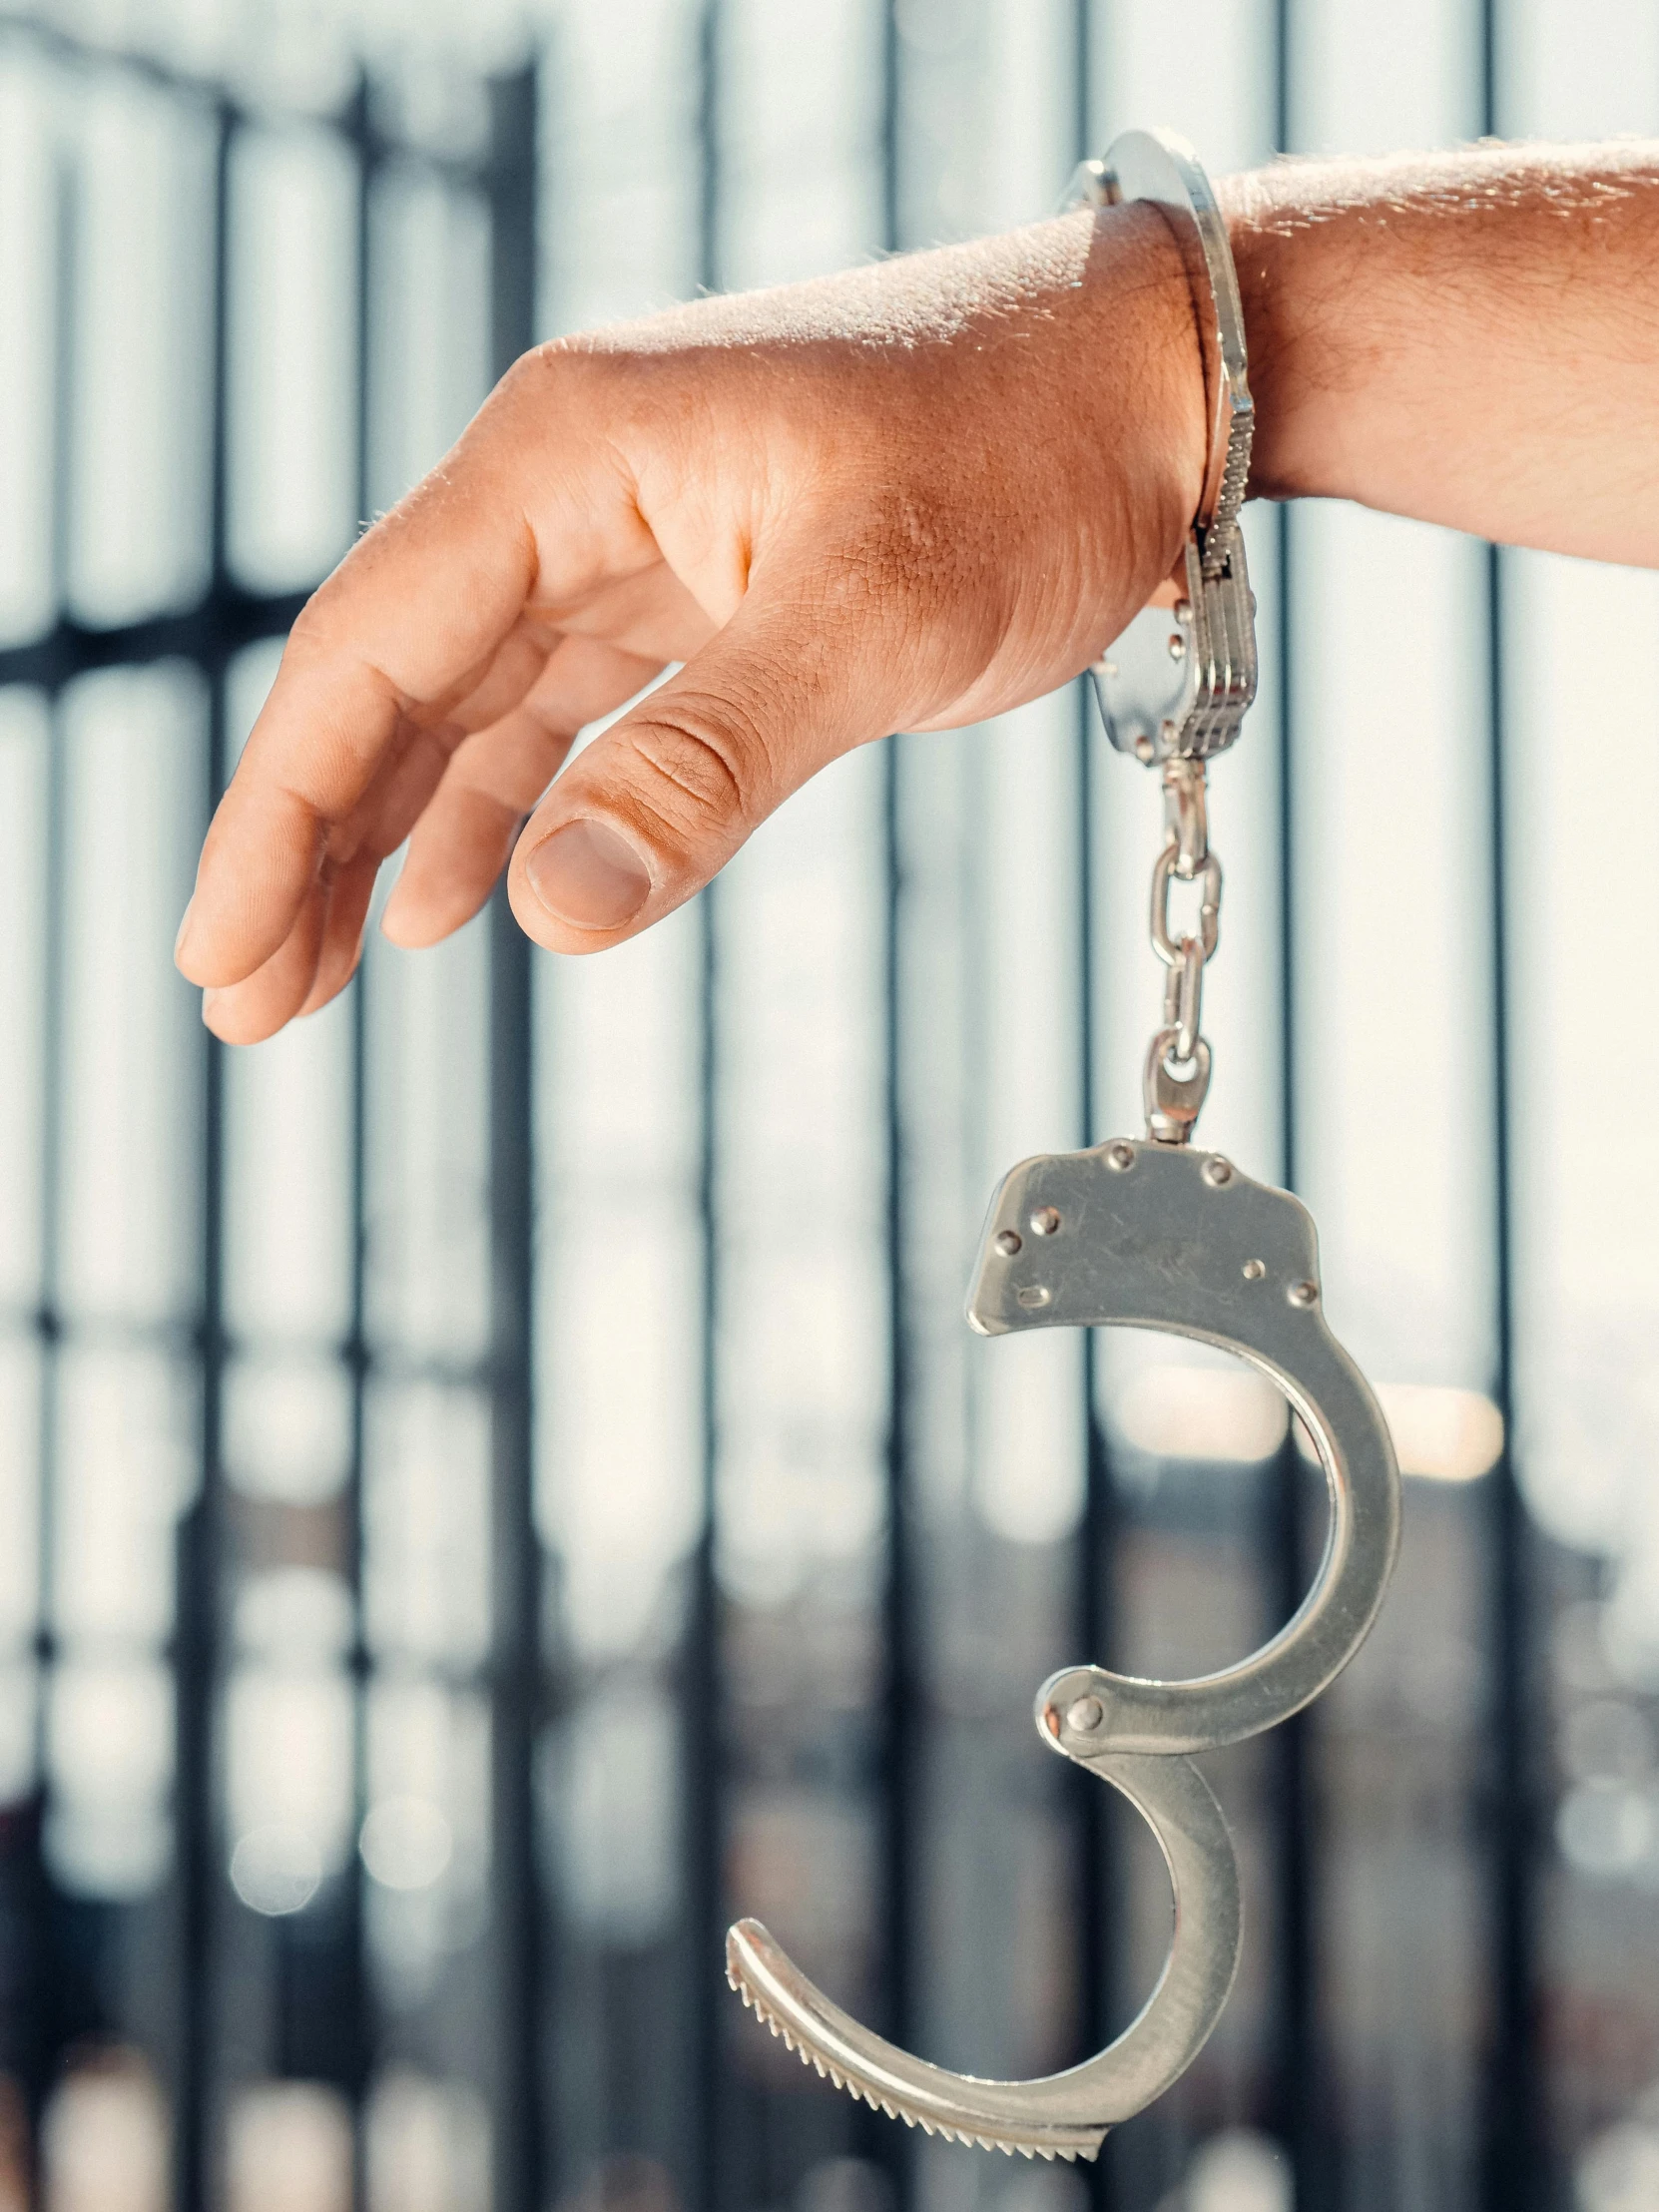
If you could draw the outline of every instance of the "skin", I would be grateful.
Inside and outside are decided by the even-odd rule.
[[[965,726],[1056,688],[1096,658],[1176,564],[1205,464],[1203,377],[1186,277],[1157,212],[1136,207],[1059,218],[998,239],[892,260],[810,284],[698,302],[649,320],[537,348],[513,367],[440,467],[364,536],[305,608],[208,839],[176,954],[219,1036],[251,1043],[329,1000],[351,976],[378,864],[409,840],[382,927],[405,947],[434,943],[478,910],[505,865],[514,913],[536,942],[560,952],[596,951],[639,932],[695,892],[779,804],[830,760],[890,730]],[[1377,162],[1278,165],[1222,187],[1244,298],[1258,425],[1252,492],[1270,497],[1337,496],[1520,545],[1659,566],[1659,144],[1481,149]],[[558,775],[575,735],[677,662],[676,672]]]

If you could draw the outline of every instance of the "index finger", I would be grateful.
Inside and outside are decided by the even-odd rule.
[[[222,987],[246,979],[282,945],[300,914],[334,836],[397,748],[443,719],[481,682],[531,597],[562,600],[655,551],[629,492],[617,479],[617,458],[578,436],[544,457],[552,392],[540,377],[532,396],[516,370],[506,378],[446,461],[361,539],[305,607],[291,632],[273,688],[210,829],[176,950],[177,963],[193,983]]]

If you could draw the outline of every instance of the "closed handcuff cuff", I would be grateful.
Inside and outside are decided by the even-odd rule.
[[[727,1937],[728,1978],[771,2028],[838,2086],[927,2132],[1045,2158],[1095,2157],[1108,2129],[1139,2111],[1177,2080],[1212,2032],[1234,1980],[1243,1936],[1237,1863],[1220,1806],[1190,1756],[1255,1737],[1319,1696],[1355,1655],[1379,1611],[1397,1546],[1400,1494],[1394,1453],[1375,1396],[1323,1319],[1315,1226],[1302,1203],[1189,1142],[1210,1079],[1211,1051],[1199,1030],[1204,964],[1216,949],[1222,873],[1207,836],[1205,763],[1234,742],[1256,690],[1254,611],[1239,520],[1249,468],[1252,422],[1242,310],[1224,222],[1194,151],[1171,133],[1129,132],[1077,173],[1067,205],[1155,204],[1181,246],[1203,343],[1210,442],[1204,492],[1179,571],[1090,671],[1112,746],[1161,770],[1168,830],[1152,876],[1151,937],[1168,971],[1164,1013],[1144,1066],[1147,1138],[1026,1160],[1007,1174],[991,1206],[966,1314],[973,1329],[992,1336],[1035,1328],[1129,1326],[1191,1338],[1241,1357],[1278,1386],[1307,1427],[1328,1481],[1331,1527],[1312,1590],[1285,1628],[1240,1665],[1174,1683],[1126,1677],[1089,1664],[1054,1674],[1036,1694],[1036,1722],[1046,1744],[1124,1794],[1156,1834],[1175,1894],[1173,1942],[1158,1984],[1138,2016],[1104,2051],[1065,2072],[1023,2082],[974,2078],[929,2065],[863,2027],[817,1989],[757,1921],[739,1920]],[[1172,878],[1198,885],[1197,929],[1177,936],[1169,922]]]

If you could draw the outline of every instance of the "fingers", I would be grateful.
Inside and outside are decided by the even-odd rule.
[[[441,783],[414,830],[401,873],[380,924],[391,941],[406,947],[429,945],[466,921],[482,905],[505,864],[520,824],[558,772],[578,731],[622,705],[657,675],[660,664],[594,638],[570,636],[558,644],[541,676],[512,713],[464,740],[451,757]]]
[[[307,998],[316,974],[326,924],[330,886],[318,880],[310,886],[288,932],[272,956],[253,974],[232,987],[206,988],[203,998],[203,1019],[211,1030],[226,1042],[242,1044],[260,1041],[279,1028]]]
[[[306,607],[295,625],[276,680],[209,833],[176,957],[192,981],[220,988],[251,978],[275,958],[307,907],[324,861],[350,858],[360,827],[352,818],[388,767],[426,735],[456,739],[454,709],[476,694],[476,722],[499,719],[536,679],[553,636],[520,619],[533,590],[549,603],[651,564],[656,554],[615,454],[572,423],[554,467],[534,470],[538,515],[533,529],[521,501],[531,455],[546,448],[548,420],[573,388],[536,372],[507,378],[442,467],[363,539]]]
[[[330,885],[327,914],[316,969],[310,987],[297,1010],[302,1016],[319,1010],[342,990],[355,972],[361,953],[363,928],[379,864],[379,855],[366,853],[337,872]]]
[[[271,959],[296,922],[337,827],[347,822],[378,776],[414,745],[427,722],[490,671],[496,651],[514,623],[531,576],[522,543],[504,546],[469,521],[455,525],[463,545],[423,544],[405,559],[380,561],[354,576],[350,559],[300,615],[269,698],[209,832],[176,958],[188,977],[207,986],[237,984]],[[465,614],[421,604],[457,562],[471,582],[453,597]],[[398,608],[387,596],[387,570],[408,570],[412,604]],[[445,633],[438,649],[415,651],[412,636],[427,620]],[[431,533],[412,529],[404,535],[423,540]]]
[[[349,978],[358,958],[361,930],[379,862],[402,838],[440,779],[447,757],[438,741],[423,733],[405,749],[390,754],[350,820],[347,857],[335,860],[325,854],[307,887],[285,939],[249,977],[204,992],[203,1015],[209,1027],[228,1042],[247,1043],[263,1039],[295,1015],[323,1004]]]
[[[325,861],[281,946],[248,978],[205,993],[204,1017],[217,1035],[235,1044],[260,1041],[296,1016],[316,1011],[348,983],[359,961],[362,930],[380,862],[416,825],[408,859],[385,912],[385,934],[402,946],[433,943],[477,912],[505,863],[520,821],[557,772],[578,730],[620,705],[657,675],[657,664],[596,640],[572,637],[558,646],[522,703],[490,727],[462,738],[451,755],[424,732],[405,754],[390,756],[350,819],[357,849],[345,861]]]
[[[901,618],[881,613],[866,591],[825,585],[822,570],[811,588],[769,591],[759,578],[731,621],[676,675],[599,738],[552,787],[518,840],[507,879],[515,915],[534,940],[557,951],[592,951],[632,935],[684,901],[713,876],[761,821],[823,765],[858,744],[909,722],[919,700]]]
[[[297,1015],[316,1011],[342,989],[354,971],[359,956],[363,921],[372,892],[377,863],[366,856],[314,884],[282,945],[259,970],[235,985],[204,990],[202,1016],[208,1027],[225,1042],[242,1045],[265,1040]]]

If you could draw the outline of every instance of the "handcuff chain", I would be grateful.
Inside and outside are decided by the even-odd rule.
[[[1203,969],[1219,946],[1222,867],[1208,840],[1206,767],[1204,759],[1174,756],[1162,764],[1167,836],[1153,867],[1149,928],[1153,948],[1167,969],[1163,1022],[1151,1041],[1143,1083],[1149,1136],[1155,1143],[1186,1144],[1208,1091],[1211,1053],[1201,1033]],[[1169,914],[1171,884],[1177,880],[1201,884],[1197,931],[1174,935]]]

